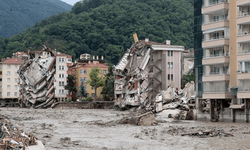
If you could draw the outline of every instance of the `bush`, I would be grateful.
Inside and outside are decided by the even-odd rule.
[[[84,99],[81,100],[83,101],[91,101],[89,102],[93,101],[93,98],[89,96],[90,97],[88,97]]]

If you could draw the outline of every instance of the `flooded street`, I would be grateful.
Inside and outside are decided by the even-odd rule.
[[[118,124],[117,122],[129,114],[129,111],[118,111],[111,109],[104,110],[84,109],[34,109],[12,108],[0,108],[1,115],[6,117],[15,125],[21,129],[33,134],[43,142],[47,150],[86,150],[90,149],[99,150],[119,150],[136,149],[141,150],[150,149],[188,149],[186,150],[195,149],[242,149],[240,150],[250,149],[250,125],[246,123],[242,123],[220,122],[218,123],[194,121],[178,121],[170,119],[158,120],[158,125],[154,126],[138,126],[127,124]],[[222,136],[201,138],[196,136],[181,136],[181,134],[209,130],[213,130],[216,129],[222,129],[226,132],[235,135],[232,137],[226,137]]]

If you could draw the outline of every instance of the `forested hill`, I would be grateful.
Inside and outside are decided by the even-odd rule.
[[[67,12],[71,11],[72,7],[72,6],[59,0],[0,0],[0,38],[5,37],[10,37],[15,34],[21,33],[23,31],[27,28],[35,25],[35,23],[39,22],[46,18],[58,13],[63,12]]]
[[[149,38],[149,40],[164,43],[166,39],[170,39],[172,44],[176,44],[185,46],[185,48],[191,48],[193,45],[193,35],[192,31],[193,21],[193,0],[89,0],[87,1],[76,3],[70,12],[52,16],[29,28],[22,33],[11,37],[12,38],[5,38],[0,40],[0,53],[4,56],[8,56],[17,51],[23,51],[29,48],[32,50],[41,49],[43,44],[45,44],[51,48],[55,48],[59,51],[73,55],[73,58],[77,58],[81,53],[89,53],[93,55],[104,55],[108,61],[114,64],[118,62],[120,57],[126,49],[130,47],[133,42],[132,34],[137,32],[139,39]]]

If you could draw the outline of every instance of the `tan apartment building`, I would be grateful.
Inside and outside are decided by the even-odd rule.
[[[1,79],[2,83],[1,87],[2,91],[0,94],[1,94],[1,103],[17,102],[19,95],[18,79],[18,75],[17,72],[19,68],[23,61],[19,58],[18,57],[14,57],[12,58],[8,58],[4,61],[1,63],[2,73],[2,77]]]
[[[211,109],[210,116],[212,120],[226,120],[231,119],[235,122],[235,119],[244,120],[248,122],[249,118],[250,88],[250,0],[203,0],[202,7],[198,1],[195,2],[195,11],[201,9],[202,20],[201,29],[203,37],[201,44],[203,54],[203,58],[195,58],[197,62],[201,59],[203,74],[196,73],[197,78],[202,77],[202,99],[210,100]],[[198,36],[198,28],[195,32],[197,38]],[[195,12],[196,17],[199,15],[199,12]],[[199,24],[196,18],[196,25]],[[202,53],[197,50],[196,53]],[[196,49],[198,47],[196,43]]]

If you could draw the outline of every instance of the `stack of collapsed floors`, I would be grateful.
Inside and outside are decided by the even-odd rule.
[[[56,57],[51,50],[46,48],[45,50],[38,52],[33,52],[29,54],[29,59],[22,64],[18,72],[20,78],[19,82],[20,88],[19,87],[20,97],[20,103],[25,106],[32,106],[35,108],[45,108],[52,105],[54,103],[55,89],[54,84],[55,80],[54,75],[56,71],[56,67],[55,61],[56,63]]]
[[[115,92],[115,98],[116,100],[115,105],[121,108],[124,108],[128,106],[139,106],[148,110],[155,110],[155,99],[156,95],[162,91],[167,89],[168,85],[166,79],[167,81],[166,67],[167,69],[166,54],[169,49],[173,49],[179,52],[183,52],[184,48],[183,46],[179,46],[169,45],[153,42],[148,41],[140,41],[132,45],[127,51],[121,59],[119,63],[113,69],[114,74],[115,78],[115,86],[114,84]]]

